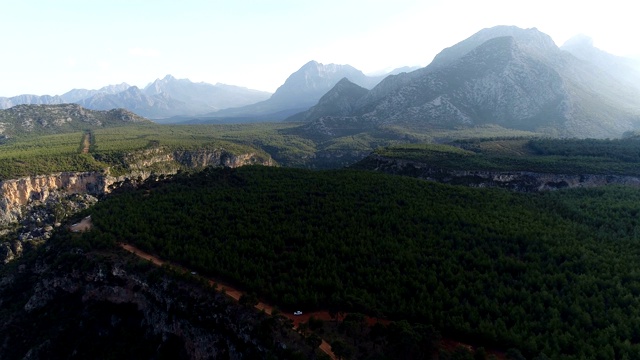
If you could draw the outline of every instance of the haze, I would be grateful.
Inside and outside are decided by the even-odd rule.
[[[524,28],[536,27],[551,36],[559,46],[573,35],[583,33],[593,38],[596,47],[617,55],[630,56],[640,54],[640,50],[631,37],[640,32],[640,24],[635,20],[634,3],[615,0],[606,2],[550,1],[417,1],[406,0],[302,1],[296,0],[260,1],[152,1],[112,0],[106,1],[65,0],[61,1],[21,1],[3,5],[3,20],[0,25],[3,36],[3,55],[0,59],[0,96],[61,94],[75,88],[95,89],[106,85],[124,82],[141,87],[157,78],[169,74],[194,81],[217,82],[273,92],[293,72],[311,59],[324,63],[349,64],[367,73],[404,66],[427,65],[439,51],[462,40],[483,28],[499,25],[514,25]]]

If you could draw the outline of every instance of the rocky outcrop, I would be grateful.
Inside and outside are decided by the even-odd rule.
[[[51,196],[55,193],[72,194],[85,194],[100,195],[106,193],[109,185],[113,184],[116,179],[97,172],[63,172],[61,173],[46,175],[40,175],[11,180],[7,180],[0,182],[0,226],[4,226],[16,222],[21,218],[24,208],[31,203],[44,203]]]
[[[640,187],[640,177],[628,176],[584,174],[577,175],[565,174],[540,173],[525,171],[495,171],[473,170],[453,170],[434,167],[426,163],[400,159],[389,158],[373,154],[366,159],[366,168],[373,170],[392,174],[416,177],[421,179],[456,185],[465,185],[473,187],[496,187],[525,192],[534,192],[564,188],[587,187],[593,187],[607,185],[622,185]]]

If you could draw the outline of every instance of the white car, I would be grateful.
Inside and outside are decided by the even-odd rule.
[[[293,315],[298,316],[302,315],[302,311],[295,311],[293,314]]]

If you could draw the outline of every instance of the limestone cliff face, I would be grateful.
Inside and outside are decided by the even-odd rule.
[[[9,180],[0,182],[0,226],[5,226],[10,223],[17,222],[22,213],[22,208],[32,202],[43,202],[47,200],[52,193],[57,192],[65,194],[88,194],[99,195],[107,192],[108,187],[116,180],[101,173],[95,172],[63,172],[49,175],[40,175]]]
[[[373,170],[393,174],[410,176],[432,181],[476,187],[499,187],[517,191],[530,192],[552,190],[561,188],[592,187],[615,184],[640,187],[640,177],[629,176],[582,174],[577,175],[541,173],[522,171],[485,171],[463,170],[449,170],[436,168],[425,163],[414,161],[388,158],[377,155],[372,155],[367,159],[368,167]]]
[[[19,220],[23,213],[23,208],[30,204],[45,202],[53,193],[60,194],[83,194],[100,195],[108,193],[124,181],[131,180],[137,181],[147,179],[152,173],[161,174],[174,174],[180,167],[195,168],[213,166],[237,167],[245,165],[258,164],[269,166],[274,165],[272,159],[252,153],[235,155],[222,150],[171,151],[164,151],[160,149],[152,149],[129,155],[127,161],[131,164],[125,174],[117,176],[110,175],[108,170],[103,172],[66,172],[44,175],[40,175],[8,180],[0,182],[0,227],[6,226]],[[151,171],[150,167],[160,163],[168,164],[160,170],[155,169]]]
[[[162,148],[155,148],[131,154],[126,159],[132,169],[142,169],[147,168],[155,164],[172,162],[190,168],[197,168],[211,166],[216,166],[237,167],[246,165],[259,164],[267,166],[274,166],[273,160],[269,157],[262,156],[255,153],[240,154],[234,155],[222,149],[181,150],[169,151]]]

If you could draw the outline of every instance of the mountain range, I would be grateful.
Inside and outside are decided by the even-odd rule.
[[[241,107],[225,109],[200,116],[196,119],[186,120],[190,123],[231,122],[280,121],[291,115],[307,109],[315,104],[343,78],[347,78],[352,82],[364,88],[371,89],[386,76],[415,68],[405,67],[393,70],[389,73],[373,76],[367,76],[361,71],[349,65],[329,64],[324,64],[314,61],[310,61],[288,77],[269,99],[253,104]]]
[[[116,108],[123,108],[148,118],[159,119],[179,115],[192,116],[218,110],[225,107],[236,107],[258,102],[268,98],[271,93],[218,83],[214,85],[202,82],[196,83],[186,79],[178,79],[168,74],[162,79],[158,79],[148,85],[143,89],[123,83],[122,84],[106,86],[98,90],[74,89],[62,95],[51,96],[23,95],[8,98],[4,97],[0,98],[0,110],[23,104],[50,105],[68,103],[77,103],[88,109],[99,110],[108,110]]]
[[[369,91],[344,82],[334,88],[313,107],[288,119],[294,121],[307,121],[307,131],[316,135],[320,132],[327,136],[338,136],[342,133],[391,126],[424,131],[435,128],[451,129],[491,124],[513,129],[532,131],[549,136],[574,137],[618,137],[625,131],[640,128],[640,82],[636,80],[639,73],[625,60],[603,52],[595,48],[587,41],[572,40],[560,49],[549,36],[535,29],[522,29],[511,26],[499,26],[482,30],[465,40],[443,51],[434,58],[433,62],[424,68],[386,78]]]
[[[571,39],[559,48],[548,35],[534,28],[524,29],[513,26],[498,26],[482,30],[462,41],[441,51],[428,66],[421,68],[401,68],[384,75],[368,76],[350,65],[326,64],[310,61],[289,76],[273,94],[224,84],[195,83],[168,75],[151,83],[142,89],[122,83],[97,90],[76,89],[59,96],[43,96],[23,95],[10,98],[0,98],[0,109],[24,103],[37,104],[55,104],[74,102],[90,109],[105,110],[115,108],[124,108],[162,123],[232,123],[287,120],[305,122],[306,131],[314,136],[336,136],[389,127],[422,132],[436,128],[449,129],[489,125],[534,132],[548,136],[573,137],[619,137],[623,132],[640,130],[640,62],[612,55],[594,47],[592,40],[583,35]]]

